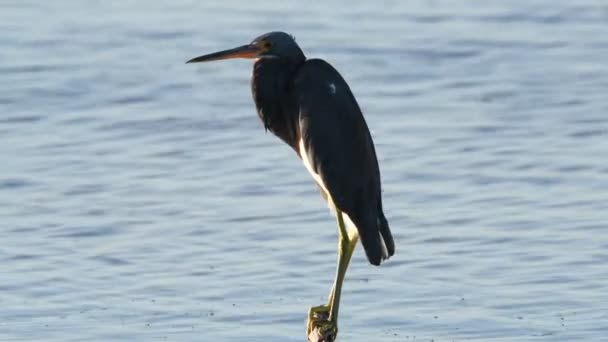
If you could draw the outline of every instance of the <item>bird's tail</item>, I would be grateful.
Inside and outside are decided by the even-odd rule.
[[[371,217],[363,222],[362,223],[358,230],[360,239],[365,251],[367,257],[370,263],[374,265],[380,265],[382,261],[391,257],[395,251],[394,241],[387,221],[382,212],[375,218]]]

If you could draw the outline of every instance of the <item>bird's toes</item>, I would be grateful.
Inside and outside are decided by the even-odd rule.
[[[316,323],[311,330],[308,335],[308,342],[334,342],[337,336],[337,327],[334,323],[329,321],[323,322],[314,322]]]
[[[309,308],[308,317],[309,320],[313,319],[328,320],[330,312],[330,306],[327,304],[317,306]]]

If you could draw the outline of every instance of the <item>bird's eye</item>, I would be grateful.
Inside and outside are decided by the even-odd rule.
[[[264,48],[269,49],[272,47],[272,43],[268,41],[264,41]]]

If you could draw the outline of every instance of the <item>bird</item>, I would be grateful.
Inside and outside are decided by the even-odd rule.
[[[359,105],[346,81],[334,67],[322,59],[307,58],[293,36],[285,32],[273,31],[256,37],[251,43],[234,48],[204,55],[190,59],[185,63],[198,63],[237,58],[255,59],[251,80],[251,88],[256,109],[266,131],[270,131],[293,149],[316,184],[336,219],[338,228],[338,255],[336,275],[326,304],[311,307],[308,312],[306,335],[310,341],[335,341],[338,331],[338,315],[343,281],[355,247],[360,239],[369,263],[377,266],[395,254],[395,243],[386,217],[383,211],[380,170],[372,137]]]

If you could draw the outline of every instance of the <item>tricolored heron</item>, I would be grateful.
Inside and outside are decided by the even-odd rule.
[[[317,184],[324,198],[336,216],[339,236],[337,271],[327,304],[311,308],[308,315],[307,334],[311,340],[324,341],[334,341],[337,334],[337,321],[342,285],[348,265],[358,239],[360,239],[370,264],[377,265],[394,254],[394,243],[382,205],[380,172],[372,138],[359,106],[347,83],[331,65],[320,59],[307,59],[293,37],[283,32],[270,32],[255,38],[250,44],[193,58],[186,63],[205,62],[233,58],[256,58],[251,81],[252,92],[258,114],[265,127],[294,149]]]

